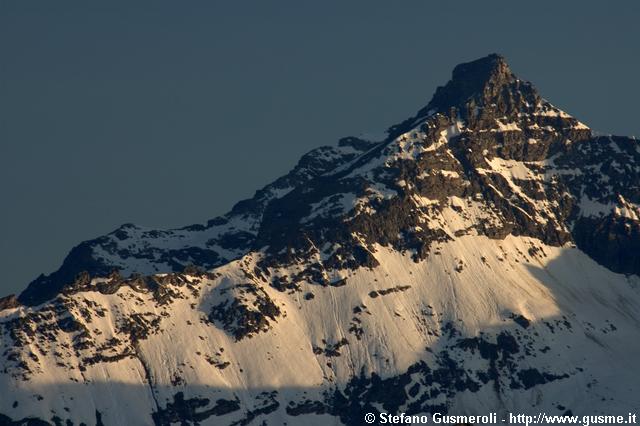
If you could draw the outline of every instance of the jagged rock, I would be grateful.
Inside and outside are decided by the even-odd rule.
[[[267,331],[270,326],[270,320],[275,321],[281,314],[280,308],[276,306],[266,292],[254,284],[248,283],[236,285],[232,288],[223,289],[220,295],[230,297],[212,307],[209,317],[209,321],[221,323],[224,329],[230,333],[237,340],[251,337],[257,333]]]
[[[15,295],[11,295],[0,298],[0,311],[8,309],[12,309],[16,308],[20,306],[20,303]]]

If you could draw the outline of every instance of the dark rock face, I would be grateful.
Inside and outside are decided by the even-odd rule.
[[[485,386],[490,386],[499,394],[507,393],[512,389],[528,389],[537,385],[570,378],[570,374],[566,372],[543,371],[527,365],[526,357],[536,343],[533,333],[513,334],[506,329],[494,335],[487,334],[474,337],[460,337],[460,333],[451,323],[444,327],[449,335],[446,345],[431,357],[431,361],[420,361],[410,366],[406,372],[391,377],[383,378],[374,373],[368,374],[362,372],[350,380],[345,386],[326,393],[324,400],[303,400],[290,402],[286,408],[287,414],[291,416],[310,414],[329,414],[339,417],[344,425],[360,425],[366,413],[378,413],[381,406],[383,411],[392,414],[403,412],[408,415],[431,413],[448,413],[449,403],[459,392],[478,392]]]
[[[185,424],[196,424],[213,416],[222,416],[240,410],[240,404],[238,400],[232,400],[218,399],[212,407],[208,407],[210,404],[210,400],[206,398],[195,398],[185,399],[183,392],[179,392],[174,395],[174,401],[167,404],[165,408],[152,414],[155,425],[162,426],[178,423]]]
[[[462,119],[469,122],[471,127],[485,127],[493,124],[493,120],[497,117],[512,117],[516,114],[524,112],[532,112],[536,105],[540,103],[541,98],[531,84],[517,79],[512,73],[504,58],[496,54],[492,54],[487,57],[459,65],[454,68],[451,81],[444,86],[437,89],[430,103],[417,115],[433,110],[446,114],[454,107],[458,110]]]
[[[95,275],[106,275],[110,273],[112,268],[96,259],[93,255],[91,248],[91,242],[83,242],[72,249],[60,268],[49,276],[41,275],[35,280],[20,294],[18,298],[20,302],[26,305],[36,305],[52,298],[60,292],[64,286],[74,281],[79,272],[88,271]]]
[[[630,274],[640,274],[640,223],[626,218],[614,217],[610,215],[602,219],[588,218],[581,218],[577,220],[574,229],[574,234],[577,245],[599,263],[616,272]]]
[[[578,205],[574,210],[572,218],[573,224],[572,234],[577,246],[599,263],[615,272],[640,275],[640,224],[637,206],[640,205],[640,144],[636,139],[612,136],[595,138],[572,146],[567,154],[559,158],[556,163],[566,169],[580,170],[579,174],[567,175],[564,180],[565,184],[577,198],[581,197],[589,200],[589,204],[596,203],[601,206],[608,206],[607,210],[595,206],[596,212],[582,211]]]
[[[0,413],[0,426],[51,426],[51,423],[44,421],[40,419],[32,418],[27,418],[20,420],[14,421],[9,417]]]
[[[20,303],[15,295],[11,295],[4,297],[0,298],[0,311],[4,310],[9,309],[17,308],[20,304]]]
[[[257,333],[270,329],[270,321],[276,321],[277,317],[281,315],[281,310],[271,299],[265,291],[252,283],[237,285],[231,288],[220,290],[220,299],[226,299],[212,307],[208,320],[222,325],[223,329],[232,335],[238,341],[244,338],[249,338]]]

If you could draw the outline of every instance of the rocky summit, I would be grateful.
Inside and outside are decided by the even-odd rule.
[[[145,229],[131,224],[74,247],[56,272],[36,278],[20,295],[0,299],[0,425],[196,425],[362,425],[366,413],[481,415],[495,413],[626,414],[640,406],[640,383],[634,374],[640,354],[640,144],[632,137],[594,135],[589,127],[541,97],[533,85],[514,76],[504,58],[496,54],[454,67],[451,80],[437,90],[429,103],[405,122],[390,127],[382,141],[347,136],[335,146],[321,147],[303,156],[293,170],[234,206],[228,214],[197,225],[168,230]]]

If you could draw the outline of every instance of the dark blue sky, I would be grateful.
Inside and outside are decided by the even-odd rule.
[[[482,1],[430,2],[426,1],[222,2],[0,2],[0,264],[0,295],[18,291],[40,273],[55,270],[73,244],[109,232],[125,221],[153,227],[172,227],[202,222],[228,210],[234,202],[252,195],[255,189],[289,170],[303,153],[317,146],[335,143],[339,137],[385,128],[409,116],[428,101],[436,86],[446,82],[454,65],[494,52],[504,54],[519,77],[533,81],[544,97],[602,133],[640,134],[638,107],[640,97],[639,2]]]

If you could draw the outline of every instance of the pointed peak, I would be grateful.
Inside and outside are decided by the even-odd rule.
[[[507,77],[514,77],[504,57],[498,54],[494,53],[485,57],[469,62],[460,64],[455,67],[452,73],[452,82],[457,80],[474,81],[481,83],[487,82],[498,76]]]
[[[472,100],[475,107],[495,103],[496,99],[502,95],[504,87],[512,87],[518,80],[510,69],[504,57],[495,53],[476,60],[458,65],[453,70],[451,80],[444,86],[438,88],[426,109],[447,113],[453,107],[464,111],[467,103]],[[529,94],[536,96],[535,91],[529,84],[524,84],[525,88]]]
[[[430,102],[413,117],[388,129],[389,137],[392,138],[408,130],[421,120],[438,112],[454,120],[461,119],[466,121],[469,126],[475,125],[486,106],[493,111],[487,115],[498,116],[506,116],[519,113],[526,109],[532,109],[542,100],[531,84],[520,80],[512,73],[504,57],[495,52],[479,59],[457,65],[453,70],[451,79],[446,85],[438,87]]]
[[[388,129],[389,138],[393,138],[411,129],[424,120],[438,114],[444,116],[445,120],[451,123],[462,121],[469,130],[500,130],[500,123],[518,123],[524,121],[536,123],[541,127],[555,125],[578,129],[586,129],[587,127],[542,99],[533,85],[516,77],[503,56],[493,53],[479,59],[457,65],[453,70],[451,79],[443,86],[438,87],[430,102],[413,117]],[[560,125],[551,119],[561,120]]]

